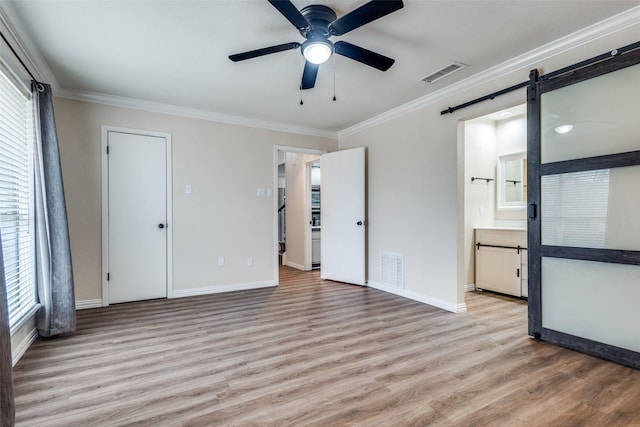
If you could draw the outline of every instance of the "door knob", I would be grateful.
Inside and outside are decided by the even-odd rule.
[[[158,228],[163,229],[165,226],[165,224],[161,223],[159,225],[158,223]]]
[[[357,223],[355,223],[359,226],[362,226],[363,224],[363,222],[361,221],[357,221]]]

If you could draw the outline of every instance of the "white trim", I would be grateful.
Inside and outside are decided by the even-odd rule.
[[[338,139],[352,135],[379,124],[398,117],[448,98],[455,96],[519,70],[531,67],[538,63],[575,48],[625,29],[634,25],[640,24],[640,5],[628,10],[537,48],[473,75],[463,80],[383,113],[338,132]],[[528,72],[522,80],[527,80]]]
[[[197,288],[173,290],[172,298],[177,298],[206,295],[220,293],[264,288],[277,286],[277,282],[269,281],[265,282],[253,282],[233,284],[212,286]]]
[[[33,328],[25,338],[14,348],[12,348],[12,366],[15,366],[20,359],[25,353],[34,341],[37,339],[38,335],[36,328]]]
[[[10,327],[10,335],[12,336],[16,334],[27,322],[31,321],[35,321],[36,317],[36,313],[40,310],[42,304],[36,303],[27,312],[23,314],[15,324]]]
[[[108,234],[109,236],[108,219],[108,157],[106,153],[108,142],[108,130],[106,126],[102,126],[101,131],[101,213],[102,217],[101,232],[102,245],[101,249],[102,253],[101,262],[102,304],[104,307],[109,305],[107,276],[109,264],[109,256],[108,258],[109,249]]]
[[[406,298],[443,309],[454,313],[458,313],[466,311],[466,303],[456,304],[451,304],[442,300],[418,294],[411,291],[386,286],[375,282],[368,281],[367,286],[375,289],[394,294]]]
[[[306,271],[305,268],[305,266],[300,264],[287,261],[285,264],[286,266],[297,269],[297,270]]]
[[[93,299],[89,300],[82,300],[76,301],[75,305],[75,309],[78,310],[89,309],[94,308],[98,308],[103,306],[103,300],[101,299]]]
[[[476,290],[476,288],[475,284],[465,284],[464,287],[464,292],[471,292]]]
[[[248,118],[198,109],[118,96],[99,93],[63,88],[53,91],[57,97],[101,104],[118,107],[196,119],[254,128],[269,130],[302,135],[337,139],[337,132],[288,124]]]
[[[103,125],[101,128],[101,154],[102,184],[101,188],[102,194],[102,306],[109,306],[107,273],[109,269],[109,245],[108,238],[109,234],[108,223],[108,157],[106,151],[108,140],[108,132],[114,132],[125,133],[164,138],[166,142],[166,214],[167,225],[167,261],[166,272],[167,298],[171,298],[173,293],[173,232],[172,203],[173,199],[172,190],[172,136],[170,133]]]
[[[585,44],[626,29],[632,26],[640,24],[640,6],[634,7],[587,27],[478,73],[468,78],[337,132],[246,118],[207,111],[129,98],[65,88],[61,88],[39,51],[28,37],[25,29],[15,23],[20,23],[10,3],[0,2],[0,19],[11,31],[11,37],[17,40],[18,48],[24,53],[36,72],[52,85],[55,95],[59,97],[147,111],[200,119],[263,129],[280,131],[290,133],[338,139],[352,135],[368,128],[461,93],[506,75]],[[8,22],[13,22],[12,28],[8,27]]]

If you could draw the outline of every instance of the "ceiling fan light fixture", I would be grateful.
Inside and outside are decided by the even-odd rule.
[[[566,134],[572,131],[573,127],[573,125],[571,124],[564,124],[566,125],[561,125],[554,128],[554,131],[559,134]]]
[[[325,62],[330,58],[333,53],[333,47],[332,43],[327,40],[321,39],[314,39],[310,40],[302,44],[302,53],[306,60],[314,64],[321,64]]]

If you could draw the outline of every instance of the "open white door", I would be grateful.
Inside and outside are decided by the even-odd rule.
[[[360,285],[365,285],[365,147],[352,149],[325,154],[321,158],[321,243],[321,278]]]

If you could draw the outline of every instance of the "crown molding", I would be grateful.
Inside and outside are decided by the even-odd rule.
[[[55,96],[64,98],[144,111],[178,116],[235,125],[267,130],[333,139],[337,139],[337,132],[294,125],[235,116],[203,110],[166,104],[143,100],[67,88],[63,88],[57,80],[36,46],[27,34],[10,3],[0,0],[0,23],[6,28],[15,44],[14,48],[19,52],[31,70],[37,78],[51,85]]]
[[[326,138],[337,139],[337,132],[294,125],[248,118],[209,111],[143,100],[100,93],[62,88],[53,92],[56,97],[101,104],[118,107],[170,115],[203,120],[274,131]]]
[[[478,73],[451,85],[383,113],[338,132],[338,139],[344,138],[392,119],[396,118],[454,96],[522,69],[527,69],[538,63],[557,55],[636,25],[640,25],[640,5],[561,38]],[[524,78],[528,78],[528,73]]]
[[[60,85],[38,49],[30,38],[24,36],[26,32],[21,22],[17,17],[14,9],[11,3],[0,0],[0,23],[7,29],[12,40],[14,49],[20,54],[21,58],[30,70],[38,80],[50,84],[53,90],[59,89]]]
[[[52,86],[55,95],[59,97],[157,113],[166,114],[281,132],[335,139],[340,139],[360,132],[366,129],[433,104],[505,76],[515,71],[529,68],[547,59],[601,38],[640,24],[640,6],[635,7],[504,62],[446,87],[337,132],[242,117],[202,110],[98,93],[62,88],[36,46],[27,36],[10,3],[0,0],[0,20],[9,29],[12,38],[16,40],[18,49],[24,54],[35,75]]]

